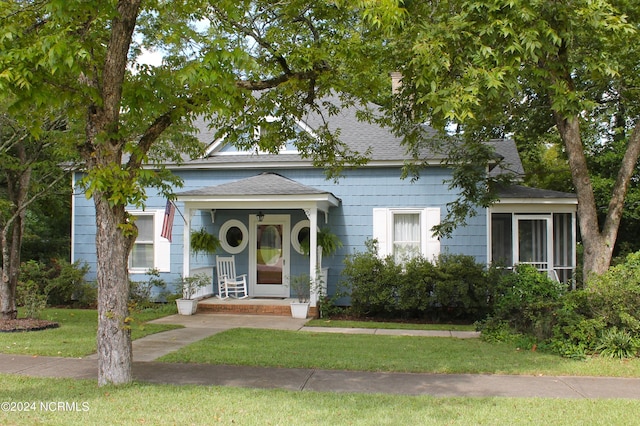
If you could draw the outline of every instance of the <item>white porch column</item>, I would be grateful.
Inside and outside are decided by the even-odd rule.
[[[310,238],[309,245],[309,272],[311,281],[310,304],[311,307],[316,307],[318,299],[317,283],[318,269],[318,254],[317,235],[318,213],[317,205],[310,209],[308,214],[310,225],[310,230],[309,234]]]
[[[184,277],[189,276],[190,266],[190,245],[191,223],[192,211],[190,207],[185,203],[184,210],[184,225],[183,240],[184,244],[183,249],[183,267],[182,276]]]

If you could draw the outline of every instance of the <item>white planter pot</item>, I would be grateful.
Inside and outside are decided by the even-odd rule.
[[[293,318],[302,319],[306,319],[308,315],[309,303],[307,302],[291,302],[290,304],[292,316]]]
[[[186,299],[177,299],[176,302],[179,315],[192,315],[196,313],[198,302],[198,300]]]

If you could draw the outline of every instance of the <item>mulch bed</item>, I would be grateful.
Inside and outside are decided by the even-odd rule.
[[[45,320],[26,318],[19,318],[21,319],[9,320],[0,320],[0,332],[17,332],[36,331],[59,327],[59,324],[56,322]]]

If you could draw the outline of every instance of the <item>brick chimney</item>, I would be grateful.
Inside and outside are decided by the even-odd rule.
[[[397,94],[399,93],[402,83],[402,73],[397,71],[390,73],[391,80],[392,86],[392,94],[396,95]]]

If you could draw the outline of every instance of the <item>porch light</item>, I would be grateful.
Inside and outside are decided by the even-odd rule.
[[[262,222],[264,218],[264,215],[261,210],[257,215],[257,218],[258,222]]]

